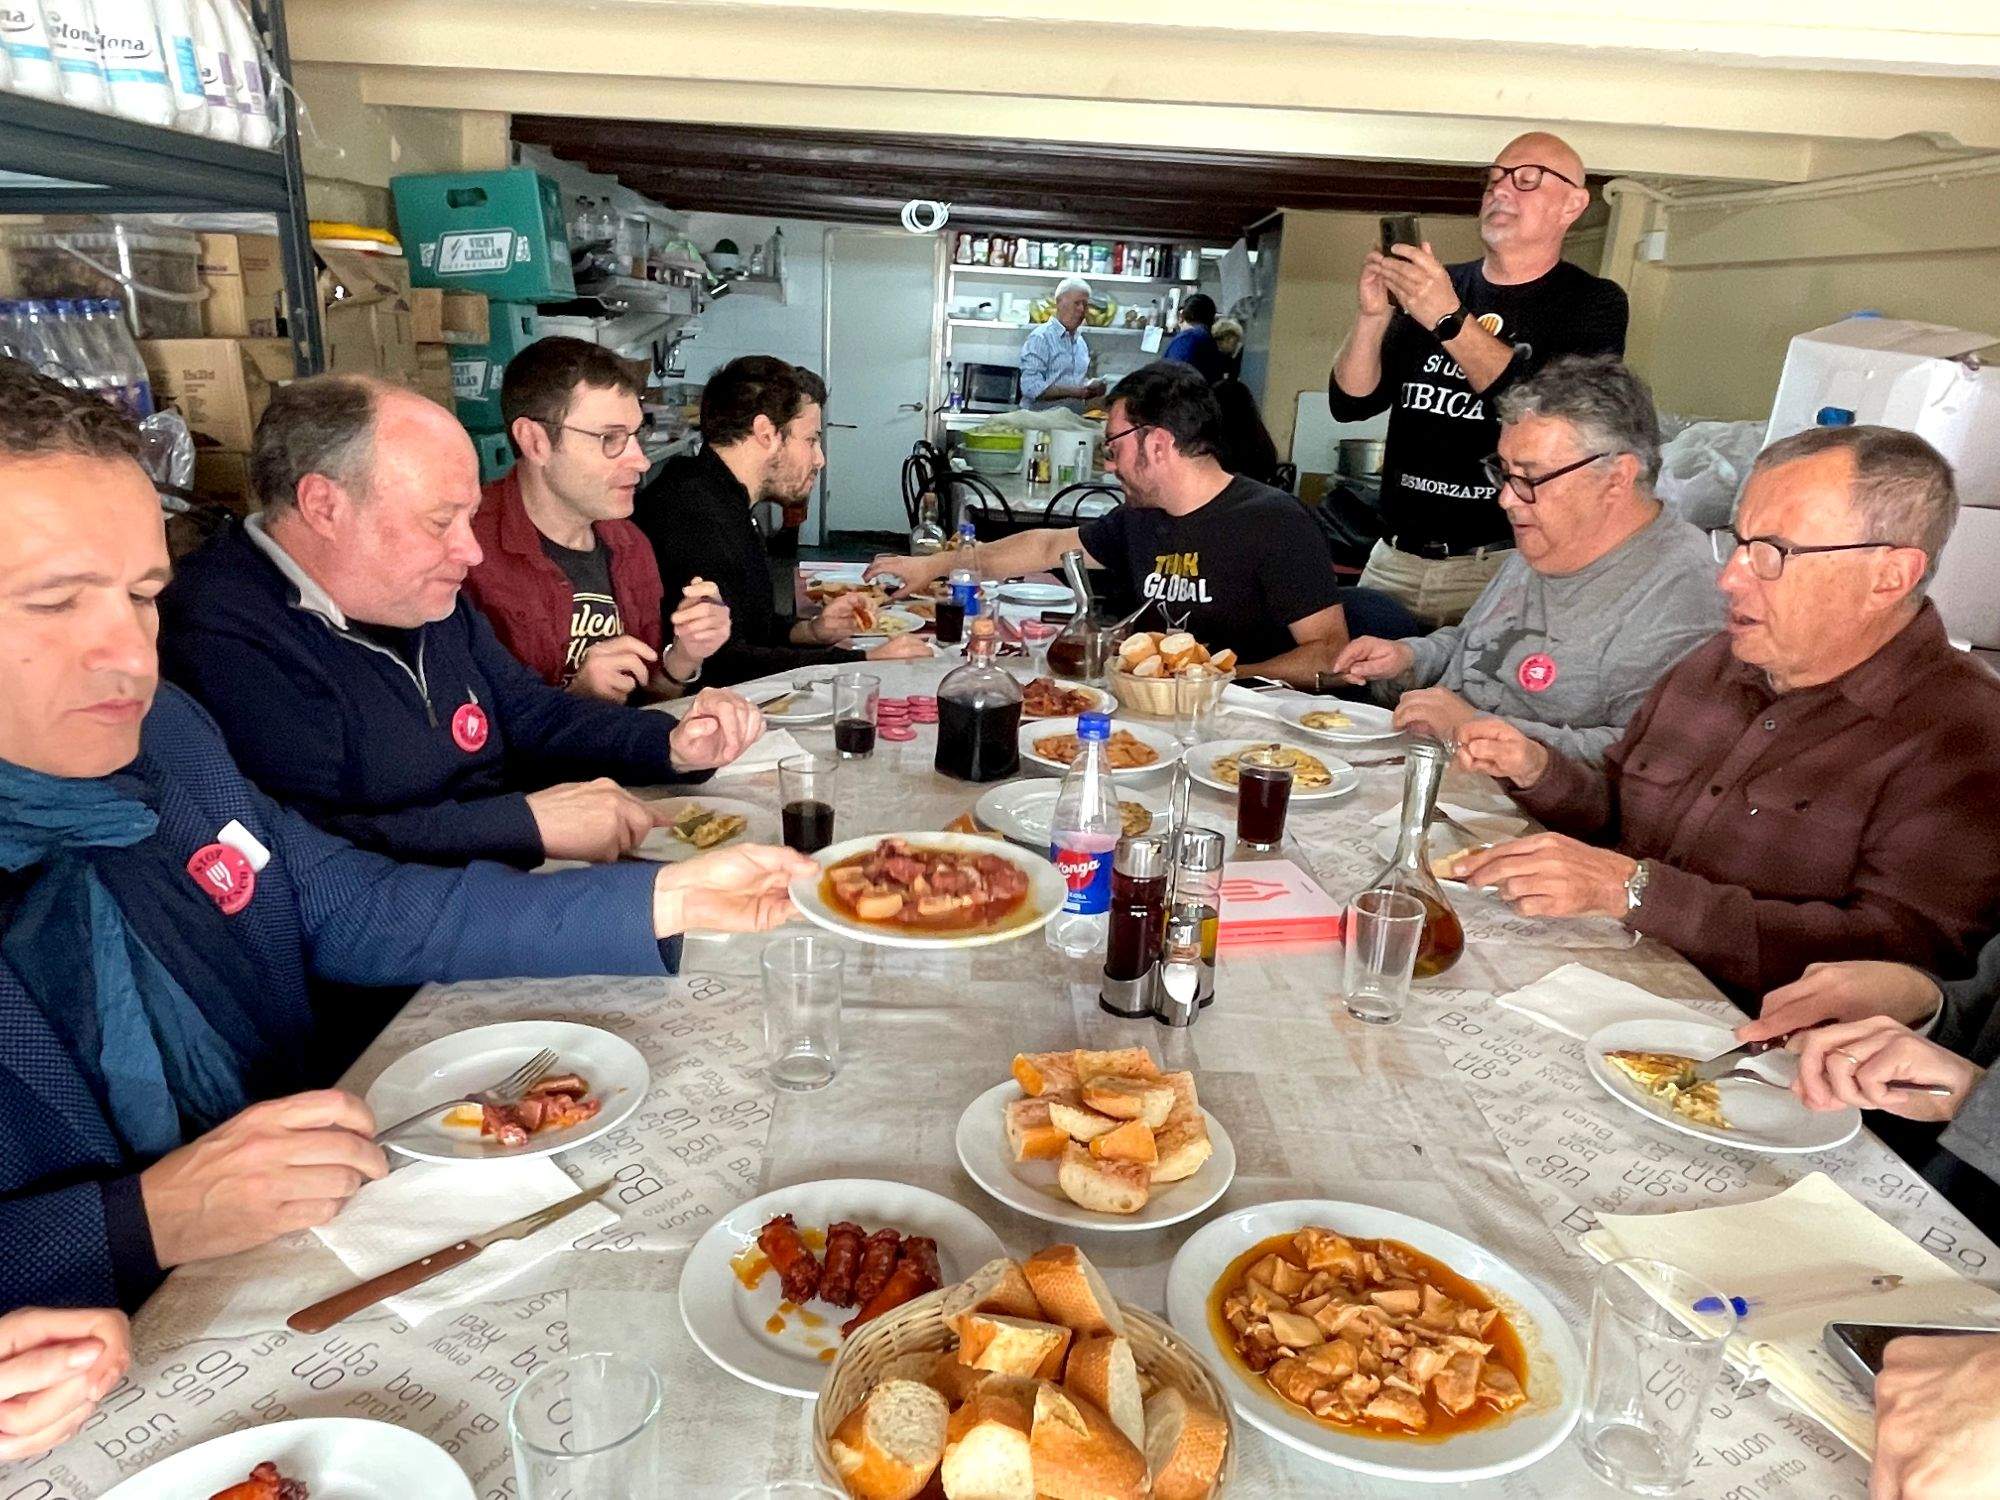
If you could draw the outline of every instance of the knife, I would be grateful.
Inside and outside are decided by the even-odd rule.
[[[1740,1062],[1783,1047],[1793,1034],[1828,1024],[1824,1019],[1773,1038],[1744,1044],[1708,1060],[1693,1064],[1681,1077],[1681,1087],[1686,1088],[1699,1083],[1716,1081],[1733,1072]],[[1886,1086],[1893,1092],[1948,1098],[1955,1092],[1946,1085],[1922,1084],[1904,1080],[1893,1080]]]
[[[616,1179],[607,1179],[604,1183],[487,1232],[467,1238],[349,1288],[297,1312],[287,1320],[287,1326],[300,1333],[317,1334],[386,1299],[408,1291],[468,1261],[496,1242],[525,1238],[604,1196]]]

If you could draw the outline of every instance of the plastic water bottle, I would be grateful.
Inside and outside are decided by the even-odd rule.
[[[83,108],[106,112],[110,106],[110,97],[102,61],[102,51],[89,0],[44,0],[43,11],[61,77],[62,95],[68,103]]]
[[[1076,959],[1102,949],[1107,931],[1113,858],[1122,825],[1108,762],[1109,717],[1101,713],[1086,713],[1077,720],[1082,752],[1065,776],[1052,814],[1050,858],[1066,881],[1067,893],[1062,909],[1047,927],[1048,947]]]
[[[45,300],[28,300],[17,303],[18,317],[15,330],[23,358],[40,373],[68,384],[75,384],[76,372],[64,338],[58,331],[58,304]]]
[[[176,119],[175,101],[153,0],[92,0],[92,14],[98,31],[112,111],[123,117],[150,124],[170,127]]]
[[[232,94],[239,116],[239,138],[244,144],[260,149],[270,147],[273,139],[259,46],[254,29],[237,0],[214,0],[235,71]]]
[[[101,298],[80,302],[82,340],[99,372],[106,378],[106,393],[135,421],[141,421],[155,410],[148,372],[122,315],[122,305],[117,299]]]
[[[235,102],[234,67],[223,26],[214,0],[188,0],[201,79],[208,107],[206,126],[210,138],[228,141],[240,140],[242,119]]]
[[[206,133],[208,105],[202,82],[193,22],[187,0],[158,0],[155,6],[163,55],[174,102],[176,128],[196,134]]]
[[[12,76],[10,86],[15,92],[52,99],[61,98],[62,88],[51,37],[39,0],[5,0],[0,5],[0,35],[4,40]]]

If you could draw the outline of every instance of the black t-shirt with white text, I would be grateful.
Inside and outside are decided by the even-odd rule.
[[[612,591],[609,554],[600,542],[586,550],[566,549],[545,536],[540,538],[544,553],[562,569],[572,585],[573,606],[561,684],[566,685],[574,678],[585,652],[597,643],[623,634],[621,616]]]
[[[1510,542],[1511,532],[1480,462],[1496,451],[1500,427],[1494,404],[1503,389],[1561,355],[1623,355],[1629,306],[1624,289],[1565,260],[1531,282],[1503,286],[1488,281],[1478,260],[1446,267],[1465,309],[1490,334],[1515,347],[1515,359],[1484,392],[1474,391],[1460,366],[1432,333],[1399,310],[1383,338],[1381,381],[1372,393],[1352,397],[1330,379],[1329,402],[1335,420],[1358,421],[1388,408],[1390,413],[1381,486],[1384,534],[1408,552],[1441,542],[1454,552]]]
[[[1135,629],[1186,629],[1213,652],[1233,648],[1244,663],[1260,663],[1296,646],[1288,626],[1339,602],[1328,544],[1299,501],[1287,493],[1236,475],[1215,497],[1190,514],[1177,517],[1160,510],[1126,505],[1082,524],[1079,538],[1090,557],[1129,584],[1132,599],[1151,601]]]

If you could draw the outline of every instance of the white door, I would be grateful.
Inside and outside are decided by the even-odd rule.
[[[826,532],[907,532],[909,525],[901,498],[901,467],[915,443],[926,435],[932,390],[940,240],[895,229],[838,228],[826,231],[827,381],[829,392],[825,438],[827,460],[820,517],[822,541]]]

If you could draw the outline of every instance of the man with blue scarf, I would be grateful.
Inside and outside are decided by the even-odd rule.
[[[0,367],[0,735],[0,1312],[24,1305],[137,1307],[172,1265],[233,1252],[329,1219],[362,1184],[387,1170],[367,1107],[341,1091],[296,1092],[318,1046],[308,978],[374,986],[509,975],[664,974],[677,967],[681,930],[764,930],[786,918],[788,880],[816,867],[786,850],[753,849],[666,866],[630,863],[537,877],[479,861],[459,870],[405,865],[357,849],[271,802],[242,778],[208,714],[158,678],[156,601],[170,574],[161,517],[131,429],[111,408],[3,360]]]

